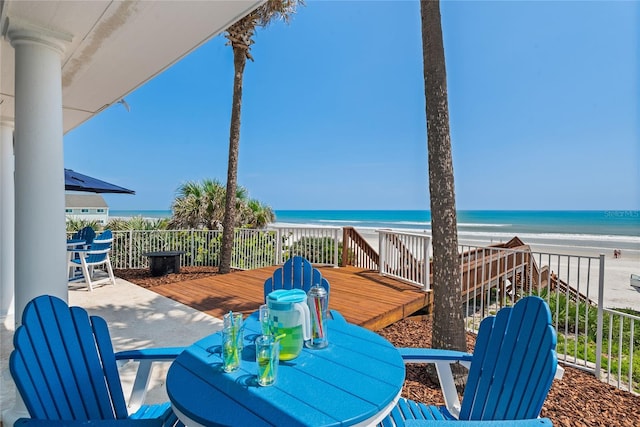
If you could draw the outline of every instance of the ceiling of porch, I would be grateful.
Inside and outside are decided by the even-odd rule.
[[[3,36],[9,25],[19,22],[71,36],[62,59],[63,131],[69,131],[125,96],[219,33],[258,5],[262,0],[200,1],[138,1],[86,0],[74,1],[62,0],[22,1],[0,0],[0,22]],[[4,36],[0,42],[0,115],[2,120],[14,120],[14,50]]]

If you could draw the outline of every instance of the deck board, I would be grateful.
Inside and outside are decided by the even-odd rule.
[[[354,267],[319,267],[323,275],[329,282],[331,287],[329,308],[340,312],[348,321],[373,330],[378,330],[412,314],[431,304],[431,292],[424,292],[416,287],[388,277],[383,277],[377,272]],[[272,266],[259,269],[237,272],[156,286],[149,288],[159,294],[219,318],[229,311],[238,311],[248,314],[256,310],[264,302],[263,291],[264,281],[271,276],[277,266]]]

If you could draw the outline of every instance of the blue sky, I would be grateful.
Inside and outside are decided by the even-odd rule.
[[[543,210],[640,209],[640,45],[640,2],[445,1],[441,6],[447,70],[457,209],[538,209]],[[256,199],[277,209],[429,209],[426,130],[419,1],[308,1],[287,25],[279,21],[258,31],[252,51],[256,62],[248,62],[245,72],[238,182]],[[136,190],[136,195],[105,195],[111,209],[169,209],[177,188],[186,181],[213,178],[225,183],[226,177],[233,70],[231,49],[220,35],[126,97],[131,112],[117,104],[64,136],[65,167]]]

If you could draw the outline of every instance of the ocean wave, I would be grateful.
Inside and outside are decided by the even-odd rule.
[[[431,223],[427,221],[398,221],[372,220],[332,220],[323,219],[319,220],[315,220],[319,223],[326,223],[346,225],[369,224],[377,224],[378,228],[385,227],[389,227],[395,225],[399,226],[403,225],[424,226],[430,226]],[[311,226],[314,224],[307,224]]]
[[[276,222],[269,225],[275,228],[341,228],[334,225],[313,224],[303,223],[279,222]]]
[[[519,232],[515,230],[511,232],[487,231],[471,231],[459,230],[458,235],[460,239],[465,238],[475,238],[480,240],[489,241],[498,240],[505,241],[517,236],[523,240],[550,241],[570,241],[620,243],[640,246],[640,236],[618,235],[581,234],[575,233],[541,233]],[[418,233],[430,232],[429,228],[398,228],[379,226],[355,226],[360,230],[371,233],[381,229],[389,229],[400,232],[420,232]],[[290,223],[277,222],[273,226],[280,227],[304,227],[308,228],[321,227],[331,227],[327,225]],[[369,221],[362,221],[366,223]]]
[[[522,239],[551,240],[589,241],[615,242],[640,244],[640,236],[610,235],[583,234],[561,233],[522,233],[514,232],[510,233],[498,232],[491,233],[487,232],[467,232],[463,231],[458,233],[459,236],[483,237],[487,238],[494,237],[510,238],[516,235]]]
[[[411,225],[426,226],[430,226],[432,222],[426,221],[391,221],[387,222],[382,222],[385,223],[391,224],[406,225]],[[375,221],[371,221],[369,222],[373,222]]]
[[[458,223],[458,227],[475,227],[479,228],[486,227],[508,227],[513,225],[511,224],[498,224],[488,223],[490,224],[484,223]]]
[[[379,228],[389,227],[393,228],[395,226],[407,228],[403,226],[408,226],[431,227],[431,221],[407,221],[385,220],[363,220],[341,219],[320,219],[318,220],[314,220],[314,223],[324,223],[346,225],[351,225],[355,226],[359,224],[376,224],[368,226],[372,227],[376,226]],[[458,223],[459,227],[467,228],[471,227],[478,228],[499,228],[512,226],[512,224],[494,223]]]
[[[363,223],[370,222],[372,221],[358,220],[337,220],[319,219],[321,220],[317,220],[317,222],[324,223],[337,223],[341,224],[348,223]],[[311,226],[314,224],[305,224]]]

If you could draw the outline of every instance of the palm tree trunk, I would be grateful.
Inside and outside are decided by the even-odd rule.
[[[458,253],[457,221],[448,106],[445,62],[439,2],[431,0],[421,0],[422,33],[428,144],[429,183],[431,214],[431,224],[433,239],[433,277],[434,315],[432,344],[434,348],[452,349],[466,351],[464,320],[462,316],[462,307],[460,283],[460,269]]]
[[[234,80],[230,134],[225,209],[223,221],[223,230],[221,254],[221,258],[219,268],[219,272],[223,274],[229,273],[231,269],[231,258],[233,246],[235,221],[235,215],[238,160],[241,118],[243,79],[243,74],[246,62],[246,49],[233,46],[234,62]]]

